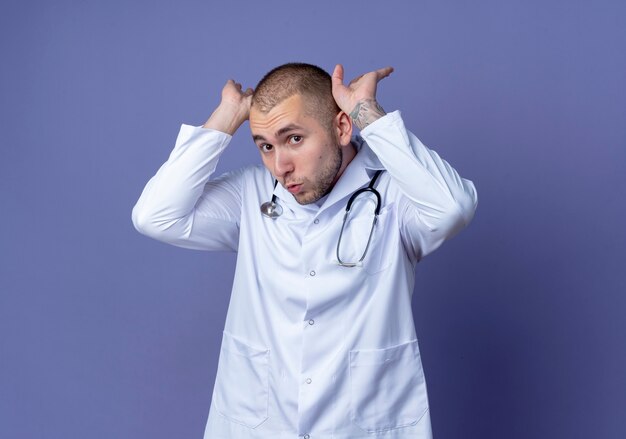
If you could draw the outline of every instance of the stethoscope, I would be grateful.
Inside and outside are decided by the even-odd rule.
[[[262,204],[260,207],[262,214],[268,218],[275,219],[282,215],[283,211],[282,207],[276,202],[277,197],[273,193],[271,200]],[[278,183],[278,182],[275,178],[274,187],[274,191]]]
[[[368,186],[361,188],[354,192],[348,201],[345,211],[342,226],[338,240],[336,254],[339,265],[346,267],[353,267],[361,265],[367,253],[373,234],[374,228],[377,222],[381,206],[381,196],[374,186],[379,176],[384,170],[377,170],[370,182]],[[346,222],[353,204],[357,197],[365,192],[370,192],[374,194],[376,198],[376,206],[373,220],[367,243],[363,254],[357,262],[346,262],[341,259],[340,254],[340,247]],[[282,207],[276,202],[277,198],[273,193],[271,200],[262,204],[260,207],[261,213],[268,218],[275,219],[282,215],[283,211]],[[275,180],[274,185],[274,190],[279,181]]]

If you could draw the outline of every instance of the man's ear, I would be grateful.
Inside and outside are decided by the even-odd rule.
[[[351,140],[353,126],[352,121],[348,114],[341,110],[337,115],[334,120],[334,128],[336,131],[336,135],[339,142],[341,146],[345,146],[349,144]]]

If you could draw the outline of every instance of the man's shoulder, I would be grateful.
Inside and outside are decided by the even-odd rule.
[[[238,171],[247,178],[254,180],[263,179],[270,177],[269,172],[265,166],[261,164],[253,164],[242,167]]]
[[[250,188],[273,184],[273,178],[267,169],[261,164],[251,164],[225,172],[215,179],[217,180],[228,181],[238,181],[237,186],[241,188],[241,190],[245,192],[249,188]]]

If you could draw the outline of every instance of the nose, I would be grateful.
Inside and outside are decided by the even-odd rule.
[[[280,151],[277,147],[274,154],[274,173],[275,177],[282,180],[293,171],[293,161],[290,152],[284,150]]]

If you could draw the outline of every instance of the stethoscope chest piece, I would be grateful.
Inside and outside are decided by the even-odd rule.
[[[271,201],[263,203],[260,207],[261,213],[268,218],[275,219],[282,215],[283,209],[276,201],[277,196],[273,193]],[[276,188],[278,181],[275,179],[274,188]]]
[[[261,205],[260,209],[263,215],[269,218],[274,219],[278,218],[283,213],[283,209],[279,204],[275,202],[275,196],[273,196],[272,201],[266,202]]]

